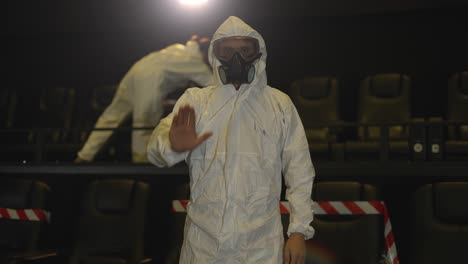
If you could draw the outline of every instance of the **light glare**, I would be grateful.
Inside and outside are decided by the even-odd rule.
[[[209,0],[179,0],[179,3],[183,5],[192,5],[190,6],[200,5],[205,3]]]

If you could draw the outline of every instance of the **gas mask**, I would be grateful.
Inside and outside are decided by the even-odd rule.
[[[214,46],[214,53],[217,58],[221,62],[221,66],[218,67],[218,72],[222,83],[225,84],[231,83],[235,85],[239,85],[245,83],[251,83],[255,77],[255,69],[254,62],[263,55],[259,51],[258,39],[249,37],[228,37],[215,41]]]
[[[233,83],[234,84],[251,83],[255,76],[255,67],[252,63],[262,55],[260,54],[253,60],[249,61],[245,61],[239,53],[235,53],[231,59],[232,60],[226,61],[220,60],[222,65],[218,68],[218,72],[221,80],[223,84]]]

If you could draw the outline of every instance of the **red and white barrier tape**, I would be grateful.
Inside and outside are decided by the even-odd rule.
[[[386,260],[390,263],[395,264],[399,263],[396,246],[388,211],[383,201],[315,201],[312,207],[314,214],[319,215],[383,215],[385,228],[384,229]],[[187,200],[173,200],[172,207],[173,212],[186,212],[189,201]],[[290,214],[290,207],[289,202],[281,201],[279,206],[281,214]]]
[[[47,211],[40,209],[16,209],[4,208],[0,208],[0,219],[22,220],[25,221],[34,221],[49,222],[50,220],[50,213]]]

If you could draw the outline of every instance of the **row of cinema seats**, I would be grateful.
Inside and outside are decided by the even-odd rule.
[[[411,80],[409,76],[401,74],[381,74],[369,76],[362,81],[359,89],[358,112],[355,123],[342,122],[339,109],[338,94],[341,87],[337,78],[325,77],[315,77],[298,80],[292,84],[289,93],[299,112],[305,126],[312,156],[316,160],[348,160],[380,158],[385,155],[391,159],[406,160],[413,157],[413,143],[419,143],[423,148],[418,155],[425,159],[425,153],[435,159],[442,159],[445,152],[448,159],[468,158],[468,72],[453,74],[448,83],[448,107],[446,117],[431,118],[428,123],[423,123],[421,119],[414,118],[411,113]],[[0,149],[1,161],[72,161],[76,153],[86,139],[90,130],[99,116],[110,103],[116,89],[115,85],[83,89],[76,89],[64,87],[55,87],[40,89],[37,101],[30,91],[0,90],[0,140],[4,148]],[[119,142],[110,146],[96,159],[105,160],[129,161],[130,153],[130,139],[128,129],[115,134],[113,142]],[[182,92],[177,90],[166,101],[166,114],[170,111],[174,101]],[[432,149],[433,141],[441,146]],[[426,127],[428,129],[418,129],[418,124]],[[130,126],[131,122],[127,122],[122,126]],[[381,125],[387,125],[388,129],[382,129]],[[430,126],[439,123],[429,131]],[[465,122],[457,125],[454,121]],[[39,128],[56,128],[45,130]],[[447,120],[453,123],[442,123]],[[388,140],[390,144],[382,144]]]
[[[58,86],[43,88],[38,91],[28,91],[0,90],[0,141],[4,148],[0,150],[0,161],[28,162],[33,161],[72,161],[76,154],[88,137],[89,133],[100,115],[111,103],[118,85],[104,85],[90,88],[81,87],[77,89],[70,87]],[[130,154],[130,131],[127,129],[117,130],[104,152],[99,153],[98,160],[128,161]],[[183,93],[184,89],[179,89],[169,94],[163,103],[166,116],[171,111],[176,99]],[[131,119],[127,119],[120,127],[131,127]],[[197,86],[193,82],[190,86]]]
[[[65,263],[108,264],[151,263],[151,259],[143,258],[146,209],[149,190],[148,184],[139,181],[109,179],[92,181],[87,188],[83,198],[81,214],[74,245],[67,256],[63,261],[50,262],[44,261],[62,257],[59,252],[41,251],[39,236],[44,236],[44,223],[19,220],[0,219],[0,253],[3,258],[0,263],[34,263],[34,259],[42,259],[43,263]],[[468,243],[468,213],[465,202],[468,198],[468,182],[442,182],[422,186],[414,193],[411,203],[411,239],[408,262],[414,264],[463,263],[466,259],[465,248]],[[370,264],[381,263],[384,252],[384,223],[382,215],[324,215],[316,214],[313,226],[316,231],[315,237],[307,242],[306,264]],[[50,191],[46,184],[37,181],[9,179],[0,184],[0,208],[24,209],[29,208],[40,209],[47,208],[46,196]],[[378,201],[382,199],[379,189],[371,185],[354,182],[321,182],[314,184],[313,201]],[[176,213],[173,217],[173,232],[170,242],[172,249],[165,259],[166,264],[178,263],[178,257],[182,239],[185,213]],[[288,224],[288,215],[283,214],[282,221],[286,228]],[[187,199],[187,191],[181,191],[178,198]],[[145,252],[147,255],[164,254],[164,252]],[[398,237],[398,230],[393,231]]]
[[[340,89],[338,79],[330,77],[311,77],[298,80],[292,84],[290,95],[297,108],[303,122],[313,158],[317,159],[350,160],[381,158],[386,155],[385,159],[406,160],[410,159],[421,160],[440,160],[444,158],[456,160],[460,159],[467,160],[468,154],[468,71],[452,75],[448,82],[448,92],[447,113],[445,117],[423,118],[414,118],[411,113],[411,80],[409,76],[396,73],[371,75],[362,80],[359,89],[356,123],[352,124],[343,122],[339,113],[338,93]],[[352,128],[356,131],[357,139],[346,139],[345,132]]]
[[[83,89],[81,93],[77,92],[78,89],[60,86],[43,88],[38,91],[8,90],[1,90],[2,95],[0,128],[3,132],[0,140],[5,147],[1,153],[3,161],[23,161],[27,162],[35,160],[53,160],[58,159],[73,160],[77,151],[88,135],[88,130],[92,127],[99,116],[111,102],[116,89],[115,85],[97,87],[89,90]],[[38,158],[38,154],[48,153],[48,157],[42,156]],[[108,151],[115,154],[115,148]],[[45,148],[42,153],[39,148]]]
[[[144,258],[144,238],[146,211],[150,189],[148,184],[132,180],[96,180],[87,187],[82,200],[82,206],[80,215],[70,216],[79,218],[72,248],[60,251],[45,247],[40,243],[46,240],[41,237],[47,237],[47,222],[23,220],[26,216],[31,217],[32,213],[24,214],[22,220],[5,219],[5,211],[9,216],[22,215],[6,209],[40,209],[47,210],[47,198],[50,194],[50,188],[44,183],[37,181],[8,179],[1,182],[0,189],[0,208],[2,217],[0,217],[0,264],[25,263],[58,263],[81,264],[115,264],[150,263],[152,259]],[[53,224],[55,212],[51,212],[50,218]]]

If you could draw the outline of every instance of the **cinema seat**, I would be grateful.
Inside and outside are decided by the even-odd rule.
[[[347,141],[345,144],[345,154],[347,160],[359,160],[378,159],[382,150],[381,139],[383,135],[379,124],[390,124],[388,128],[388,147],[390,159],[407,160],[409,157],[409,151],[408,142],[409,130],[408,126],[400,123],[407,123],[411,121],[410,108],[410,96],[411,80],[407,75],[396,73],[391,73],[387,74],[379,74],[367,77],[361,83],[359,93],[358,112],[357,121],[360,125],[358,128],[358,141]]]
[[[123,263],[127,264],[146,263],[151,260],[144,258],[144,233],[146,221],[146,215],[147,203],[150,189],[148,184],[134,180],[118,179],[111,179],[109,180],[96,180],[90,183],[85,192],[83,202],[77,233],[71,256],[68,263],[71,264],[118,264]]]
[[[468,182],[439,182],[441,183],[428,184],[421,187],[414,193],[412,203],[412,210],[413,214],[411,218],[411,233],[410,263],[418,264],[459,263],[467,263],[466,249],[468,244],[468,208],[466,204],[468,200]]]
[[[37,91],[28,91],[19,89],[17,90],[6,89],[1,91],[0,108],[0,115],[1,121],[0,128],[2,131],[0,134],[0,144],[3,146],[0,149],[0,162],[17,163],[29,162],[35,159],[34,147],[35,135],[33,128],[38,117],[39,100]]]
[[[44,89],[40,94],[39,115],[37,127],[46,128],[48,129],[43,131],[43,135],[36,134],[35,139],[43,141],[45,150],[41,159],[48,161],[72,161],[78,148],[70,144],[71,142],[72,131],[71,131],[73,119],[75,118],[75,114],[76,92],[74,88],[59,86],[52,86]]]
[[[384,246],[384,232],[383,217],[376,215],[343,216],[335,215],[315,215],[314,220],[311,225],[315,228],[316,233],[313,239],[307,241],[308,252],[316,252],[307,257],[310,263],[323,257],[321,254],[327,254],[331,264],[372,264],[380,262]],[[319,182],[314,185],[312,195],[313,201],[361,201],[380,200],[381,197],[377,188],[367,184],[362,184],[358,182]]]
[[[457,73],[449,78],[448,87],[447,121],[458,121],[465,122],[465,124],[453,125],[448,127],[448,138],[445,144],[446,158],[450,160],[468,160],[468,71]]]
[[[40,256],[39,250],[41,249],[40,242],[43,236],[46,223],[37,221],[17,220],[0,218],[0,263],[9,263],[22,257],[20,256],[34,255],[38,257]],[[21,209],[46,209],[47,197],[50,191],[49,187],[44,183],[37,181],[8,178],[2,178],[0,181],[0,208]]]
[[[193,87],[204,88],[201,85],[193,81],[188,81],[188,83],[184,85],[177,85],[182,87],[168,93],[165,97],[162,102],[164,109],[163,113],[162,118],[166,117],[167,115],[171,113],[174,107],[176,102],[184,93],[188,88],[195,88]]]
[[[184,236],[184,230],[186,215],[186,213],[173,213],[171,216],[170,239],[169,244],[169,249],[168,253],[165,257],[164,264],[175,264],[179,263],[179,258]],[[190,187],[188,183],[179,185],[175,190],[173,198],[176,200],[190,200]]]
[[[8,89],[1,89],[0,92],[0,129],[8,129],[13,127],[13,124],[15,115],[17,100],[16,92],[14,90]]]
[[[313,160],[337,160],[342,158],[343,154],[343,145],[338,142],[338,130],[333,125],[340,121],[338,106],[338,82],[336,78],[328,77],[308,77],[296,81],[291,85],[290,96],[298,111],[304,126],[311,154]]]
[[[103,85],[91,87],[89,94],[84,98],[83,105],[76,123],[74,127],[81,128],[73,138],[74,143],[75,141],[80,147],[86,142],[92,129],[100,116],[111,103],[117,90],[118,85],[110,84],[112,85]],[[128,162],[130,159],[130,134],[131,134],[130,130],[121,131],[117,130],[110,139],[95,157],[95,161],[119,161]],[[129,127],[132,125],[131,118],[127,118],[121,125],[121,127]]]

